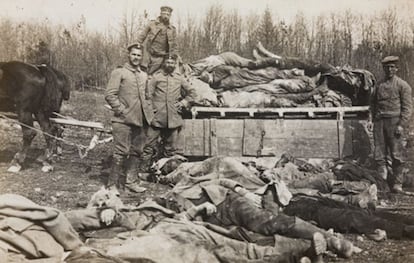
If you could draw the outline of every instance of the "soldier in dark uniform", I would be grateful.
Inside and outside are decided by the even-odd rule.
[[[107,184],[108,188],[116,188],[124,191],[126,186],[131,190],[138,192],[143,192],[145,188],[134,186],[133,188],[126,185],[126,168],[125,163],[128,157],[137,160],[140,155],[141,150],[138,144],[139,140],[142,135],[142,129],[150,123],[153,117],[153,109],[150,101],[145,100],[145,92],[147,80],[147,75],[140,67],[142,56],[141,44],[132,44],[127,48],[129,61],[122,66],[112,71],[105,94],[105,99],[111,107],[114,112],[114,116],[112,119],[112,130],[114,141],[113,162],[112,167]]]
[[[170,24],[170,19],[172,11],[172,8],[167,6],[162,6],[160,16],[155,20],[150,21],[150,22],[141,33],[138,37],[138,43],[143,44],[145,48],[143,58],[141,65],[146,68],[148,74],[152,74],[162,67],[164,56],[177,54],[176,32],[176,28]]]
[[[174,155],[183,153],[182,146],[178,145],[179,137],[179,133],[180,129],[183,124],[182,114],[182,110],[189,107],[195,98],[195,91],[181,74],[175,70],[176,66],[176,56],[170,56],[166,58],[162,69],[156,72],[149,81],[147,87],[147,99],[152,101],[152,106],[154,110],[154,117],[148,129],[147,136],[147,141],[144,147],[142,157],[142,172],[148,171],[151,160],[154,155],[157,145],[159,136],[161,136],[164,148],[163,157],[170,157]]]
[[[383,81],[379,83],[373,97],[371,108],[371,112],[374,123],[374,127],[375,159],[377,163],[378,173],[384,178],[386,178],[393,192],[402,192],[403,169],[404,159],[402,139],[402,133],[409,123],[412,110],[412,105],[411,88],[408,83],[396,76],[398,69],[398,64],[399,58],[395,56],[387,56],[382,61],[385,77]],[[387,179],[387,155],[391,158],[392,164],[392,173]]]

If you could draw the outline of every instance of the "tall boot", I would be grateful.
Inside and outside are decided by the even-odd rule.
[[[147,190],[146,189],[145,187],[140,186],[139,170],[140,162],[140,158],[134,155],[130,155],[128,159],[127,158],[125,180],[126,180],[125,184],[125,188],[131,192],[136,193],[141,193]]]
[[[329,250],[333,252],[342,257],[347,258],[351,256],[353,252],[353,244],[349,241],[345,239],[335,236],[331,233],[315,226],[314,225],[299,218],[295,216],[295,222],[293,226],[288,230],[287,234],[291,237],[303,238],[305,239],[312,240],[314,233],[318,232],[322,234],[326,239]]]
[[[126,179],[127,183],[136,182],[138,178],[138,171],[139,161],[140,163],[139,157],[134,155],[130,155],[126,162],[126,169],[125,167]]]
[[[387,179],[387,169],[386,165],[378,165],[377,170],[378,175],[385,180]]]
[[[249,62],[248,63],[247,67],[250,69],[258,69],[273,66],[271,67],[276,67],[280,66],[280,60],[275,58],[264,58]]]
[[[150,180],[151,174],[151,158],[147,158],[144,156],[141,160],[138,170],[139,170],[138,176],[139,178],[148,181],[152,181]]]
[[[292,237],[295,238],[303,238],[309,240],[313,239],[312,238],[314,233],[319,232],[323,234],[324,236],[328,233],[325,230],[321,229],[314,225],[297,217],[295,217],[295,222],[293,226],[289,228],[288,233],[287,231],[286,236]]]
[[[398,160],[394,160],[392,168],[393,174],[392,178],[389,178],[389,181],[388,181],[391,191],[395,193],[399,193],[403,192],[402,185],[404,173],[404,167],[402,163]]]
[[[367,188],[367,189],[360,193],[356,195],[348,195],[348,203],[355,206],[363,208],[372,208],[374,211],[378,199],[377,196],[377,191],[378,193],[377,187],[374,183]]]
[[[122,190],[126,187],[125,186],[124,182],[127,181],[123,178],[126,178],[124,171],[124,160],[125,159],[121,158],[114,157],[113,160],[111,171],[108,177],[108,179],[106,185],[107,188],[115,188],[118,190]]]

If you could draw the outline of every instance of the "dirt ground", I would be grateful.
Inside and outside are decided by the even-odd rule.
[[[58,208],[64,211],[85,206],[90,196],[101,187],[103,179],[101,175],[102,161],[111,154],[111,144],[99,145],[84,159],[80,158],[76,147],[64,145],[62,157],[54,164],[54,171],[49,173],[40,172],[41,166],[35,160],[40,153],[40,148],[44,146],[44,139],[39,134],[34,140],[27,167],[17,174],[7,172],[10,160],[21,145],[21,132],[18,126],[8,121],[0,120],[0,193],[13,193],[25,196],[39,204]],[[414,241],[404,240],[397,241],[393,240],[388,240],[378,243],[357,235],[347,234],[346,236],[353,241],[355,245],[363,249],[362,253],[358,254],[347,260],[334,258],[329,258],[327,262],[354,262],[358,263],[373,262],[414,262]],[[110,112],[103,107],[103,95],[98,93],[84,93],[74,92],[70,101],[63,106],[61,113],[82,120],[100,121],[108,124]],[[414,197],[392,194],[385,194],[381,193],[380,198],[385,209],[402,213],[411,214],[414,210]],[[93,134],[90,129],[73,128],[67,127],[64,133],[64,139],[80,144],[87,145]],[[143,182],[148,189],[146,193],[130,197],[128,203],[137,204],[144,200],[164,193],[168,187],[159,184]],[[413,158],[409,159],[410,174],[414,172]],[[409,156],[414,156],[414,146],[408,147]]]

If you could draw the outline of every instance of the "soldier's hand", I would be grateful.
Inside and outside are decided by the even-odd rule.
[[[124,113],[125,107],[119,106],[121,107],[119,107],[116,109],[114,109],[114,114],[116,117],[120,117],[124,116]]]
[[[205,209],[206,215],[211,215],[217,212],[217,207],[213,204],[209,202],[205,202],[207,203],[203,203],[201,206],[202,209]]]
[[[184,106],[182,102],[177,102],[173,105],[176,107],[178,113],[182,113]]]
[[[101,210],[100,218],[103,223],[107,226],[109,226],[114,221],[116,213],[115,210],[111,209],[106,209],[102,211]]]
[[[400,137],[402,135],[403,131],[403,127],[399,125],[398,125],[395,130],[394,132],[395,136]]]
[[[244,195],[244,196],[252,202],[253,202],[253,203],[256,207],[261,208],[262,206],[262,200],[261,196],[258,195],[254,193],[250,192],[249,192]]]

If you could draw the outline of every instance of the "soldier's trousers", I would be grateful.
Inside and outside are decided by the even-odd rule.
[[[170,157],[176,154],[183,154],[183,150],[181,145],[179,145],[179,136],[180,128],[172,128],[174,129],[167,128],[161,128],[150,126],[147,131],[146,144],[144,147],[142,155],[143,165],[142,170],[148,170],[151,161],[154,157],[157,151],[159,139],[161,136],[163,151],[161,155],[164,157]]]
[[[277,234],[293,238],[300,238],[310,240],[315,232],[319,232],[325,235],[325,231],[295,216],[289,216],[281,212],[279,213],[266,209],[259,208],[254,205],[247,199],[243,196],[230,192],[227,195],[224,201],[217,206],[217,213],[205,219],[210,223],[223,226],[239,226],[256,233],[266,236],[272,236]]]
[[[389,238],[396,239],[402,239],[405,225],[402,219],[396,218],[392,220],[376,216],[375,212],[370,212],[364,209],[343,203],[319,197],[302,196],[298,196],[292,199],[287,207],[286,206],[283,212],[291,216],[296,216],[302,218],[303,220],[316,222],[318,226],[324,229],[333,228],[336,232],[345,233],[372,234],[377,229],[381,229],[386,231]]]
[[[404,158],[403,149],[402,136],[396,136],[395,131],[399,121],[399,117],[394,117],[392,118],[381,118],[374,121],[374,141],[375,145],[374,156],[380,173],[386,171],[387,161],[387,157],[390,157],[392,162],[392,168],[393,172],[390,178],[386,178],[389,182],[391,187],[395,184],[402,184]]]
[[[151,75],[160,69],[164,61],[164,57],[162,56],[158,56],[150,55],[149,62],[147,70],[147,72],[150,76]]]
[[[143,128],[138,126],[125,124],[124,123],[112,122],[112,131],[114,142],[113,159],[112,170],[109,175],[107,184],[108,186],[115,185],[124,184],[126,180],[125,169],[125,162],[128,156],[140,157],[142,150],[142,141],[144,138],[143,132]]]

